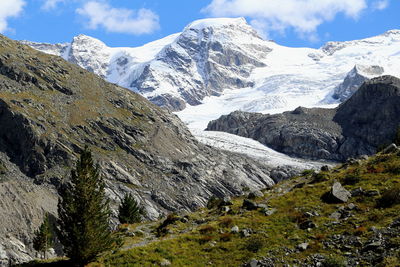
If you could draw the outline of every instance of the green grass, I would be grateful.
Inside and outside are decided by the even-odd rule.
[[[379,155],[359,164],[342,168],[338,167],[325,175],[326,179],[315,181],[311,175],[301,176],[281,183],[270,190],[265,191],[264,198],[257,198],[255,202],[264,203],[278,210],[273,214],[267,217],[259,211],[244,211],[240,209],[243,198],[234,199],[231,214],[223,216],[218,209],[202,209],[188,215],[188,222],[184,223],[179,221],[167,226],[169,234],[144,246],[105,254],[95,263],[88,266],[158,266],[163,259],[169,260],[173,266],[239,266],[253,258],[271,257],[278,258],[284,258],[287,263],[292,263],[296,260],[304,260],[307,256],[317,253],[327,256],[332,264],[342,263],[343,259],[340,251],[324,249],[322,242],[334,234],[350,233],[359,236],[364,243],[373,234],[368,229],[373,226],[377,228],[385,227],[398,217],[399,203],[386,208],[378,208],[376,204],[380,196],[366,197],[352,197],[349,202],[355,203],[358,208],[348,220],[339,225],[332,224],[333,220],[328,216],[344,204],[328,204],[321,201],[322,194],[326,192],[335,181],[339,181],[356,174],[358,178],[356,183],[344,186],[349,190],[361,187],[365,190],[376,190],[383,192],[400,184],[400,174],[392,171],[400,164],[400,158],[396,155]],[[314,212],[321,214],[311,218],[317,227],[308,231],[299,229],[297,222],[302,220],[303,212]],[[308,249],[300,253],[294,253],[287,255],[283,247],[295,249],[297,245],[307,241],[310,245]],[[230,228],[236,224],[240,229],[252,229],[253,233],[248,237],[244,237],[240,234],[230,234]],[[143,235],[133,237],[126,237],[125,244],[134,244],[145,240]],[[399,257],[392,256],[384,259],[388,266],[396,266],[400,264]],[[285,194],[279,193],[287,188],[291,188],[300,183],[306,183],[302,188],[296,188]],[[202,219],[206,222],[198,226],[193,222]],[[400,245],[400,238],[393,238],[392,243]],[[131,225],[132,230],[139,225]],[[156,223],[154,228],[162,222]],[[367,261],[361,264],[368,265]]]

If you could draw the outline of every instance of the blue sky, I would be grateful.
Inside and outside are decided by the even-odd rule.
[[[390,29],[400,29],[400,0],[240,0],[82,0],[0,0],[0,32],[13,39],[55,43],[71,41],[72,37],[81,33],[98,38],[110,46],[138,46],[146,43],[180,31],[190,22],[197,19],[212,17],[243,17],[266,38],[275,40],[277,43],[288,46],[298,46],[319,47],[327,41],[343,41],[363,38],[380,34]]]

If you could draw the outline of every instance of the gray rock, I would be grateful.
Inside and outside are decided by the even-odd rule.
[[[238,232],[239,234],[239,227],[235,225],[235,227],[234,225],[231,229],[231,233],[237,234]]]
[[[243,201],[242,208],[246,209],[247,210],[256,210],[258,207],[258,205],[254,202],[248,199],[244,199]]]
[[[265,210],[264,209],[264,213],[266,216],[270,216],[274,214],[277,210],[278,209],[273,208],[269,208]]]
[[[360,196],[364,195],[364,192],[362,188],[360,187],[361,188],[357,188],[351,191],[351,195],[355,197],[356,196]]]
[[[304,251],[309,247],[309,243],[302,243],[298,245],[297,244],[297,249],[301,250],[299,251]]]
[[[400,147],[399,149],[396,144],[392,143],[392,144],[388,146],[380,152],[383,154],[385,154],[396,153],[400,151]]]
[[[307,220],[299,224],[299,228],[303,230],[307,230],[309,229],[316,228],[317,226],[314,222],[310,220]]]
[[[243,237],[247,237],[251,235],[251,231],[248,229],[242,229],[240,232],[241,236]]]
[[[327,202],[334,203],[343,203],[348,201],[351,196],[351,193],[342,186],[339,182],[335,182],[331,189],[328,193],[324,195],[323,199]]]
[[[376,241],[371,243],[366,244],[363,248],[363,251],[366,251],[375,250],[381,247],[382,246],[382,242],[380,241]]]
[[[371,197],[380,195],[380,194],[379,190],[373,189],[372,190],[368,190],[364,192],[364,195],[368,197]]]
[[[261,191],[255,190],[257,191],[253,191],[248,194],[248,198],[251,199],[260,198],[258,197],[263,197],[264,195]]]
[[[248,266],[251,267],[258,267],[259,265],[258,264],[258,260],[254,259],[253,259],[249,262]]]
[[[333,219],[338,220],[341,218],[341,213],[336,211],[337,212],[333,212],[329,217]]]
[[[171,262],[170,261],[166,259],[162,259],[160,262],[160,266],[170,266],[171,264]]]
[[[231,208],[227,206],[223,206],[222,208],[221,206],[221,212],[225,213],[229,213],[227,212],[231,211]]]
[[[357,209],[357,207],[354,203],[350,203],[349,205],[348,203],[347,209],[352,210]]]

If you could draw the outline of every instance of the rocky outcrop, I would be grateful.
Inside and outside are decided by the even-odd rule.
[[[128,90],[106,82],[97,76],[59,58],[41,53],[28,47],[0,36],[0,217],[0,261],[15,263],[28,260],[34,255],[31,242],[33,233],[39,225],[46,211],[56,217],[57,189],[69,179],[69,172],[84,145],[89,145],[106,181],[107,193],[113,207],[117,206],[121,198],[127,193],[132,193],[145,208],[150,219],[174,211],[189,211],[205,205],[211,195],[220,197],[243,194],[244,189],[258,190],[274,184],[272,168],[245,157],[211,148],[198,143],[176,116],[159,108],[140,96]],[[280,168],[280,172],[286,170],[288,175],[294,171]]]
[[[342,140],[341,129],[339,125],[332,121],[336,110],[320,109],[309,109],[300,107],[293,111],[274,115],[266,115],[254,113],[236,112],[221,117],[217,120],[213,121],[208,124],[207,130],[218,131],[223,131],[254,139],[280,152],[292,155],[309,158],[322,159],[340,160],[341,156],[335,153],[339,146]]]
[[[391,76],[384,76],[365,82],[361,87],[351,98],[336,109],[325,109],[317,108],[309,109],[300,107],[293,111],[274,115],[268,115],[240,112],[234,112],[209,123],[207,130],[218,131],[223,131],[254,139],[278,151],[288,154],[308,158],[315,158],[333,160],[344,160],[350,157],[373,154],[379,146],[391,143],[394,138],[400,124],[400,108],[398,104],[400,100],[400,80]]]
[[[333,98],[338,99],[343,102],[352,96],[359,88],[364,82],[374,77],[381,76],[384,72],[383,67],[378,66],[374,65],[370,66],[360,65],[356,65],[347,75],[342,83],[335,88]]]

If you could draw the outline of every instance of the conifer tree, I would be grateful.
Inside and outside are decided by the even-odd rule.
[[[130,224],[136,223],[141,221],[141,218],[143,214],[144,216],[144,211],[143,207],[139,206],[139,205],[131,194],[126,194],[119,207],[119,215],[118,217],[120,221],[120,223],[125,224],[125,223]]]
[[[59,201],[58,208],[59,219],[58,222],[58,234],[60,241],[64,248],[65,253],[75,265],[82,266],[92,261],[101,253],[112,248],[114,243],[118,241],[116,237],[112,234],[109,224],[110,213],[109,204],[105,197],[105,184],[99,172],[99,167],[94,165],[91,153],[86,146],[77,162],[76,169],[71,171],[71,181],[60,194],[61,197]]]
[[[51,225],[49,220],[49,216],[50,215],[46,214],[43,222],[37,231],[35,231],[35,235],[33,239],[33,248],[37,251],[42,253],[44,260],[46,257],[46,252],[52,247],[53,243],[53,234]]]

